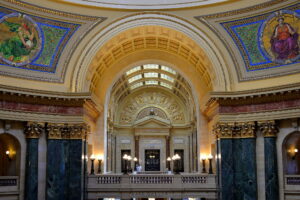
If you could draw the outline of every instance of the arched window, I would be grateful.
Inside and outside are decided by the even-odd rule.
[[[291,175],[300,174],[300,157],[299,153],[300,149],[300,132],[298,131],[290,134],[286,137],[283,143],[283,150],[282,148],[284,162],[284,166],[285,174],[287,175]]]
[[[5,134],[0,134],[0,176],[19,176],[20,166],[20,145],[17,139],[13,136],[9,134],[3,133]]]

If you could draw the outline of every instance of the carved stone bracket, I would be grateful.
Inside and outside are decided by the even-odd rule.
[[[45,125],[44,123],[30,122],[28,122],[25,127],[24,132],[26,136],[26,138],[39,138],[42,133],[43,133]]]
[[[276,137],[278,132],[278,129],[274,120],[270,120],[268,121],[260,121],[257,123],[259,128],[263,134],[265,138],[266,137]]]
[[[48,139],[84,139],[90,131],[88,126],[85,124],[48,124],[47,129],[48,135]]]

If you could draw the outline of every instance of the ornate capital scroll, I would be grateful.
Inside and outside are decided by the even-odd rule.
[[[214,131],[218,139],[219,138],[232,138],[234,134],[235,130],[235,124],[233,123],[217,123],[214,128]]]
[[[260,121],[257,123],[259,128],[263,134],[265,138],[266,137],[276,137],[278,132],[278,126],[277,128],[276,124],[274,120],[270,120],[268,121]]]
[[[89,132],[89,126],[88,126],[85,124],[48,124],[47,129],[48,135],[48,139],[84,139],[85,137]]]
[[[43,132],[45,125],[44,123],[30,122],[28,122],[25,127],[24,132],[26,136],[26,138],[39,138],[40,136]]]
[[[218,139],[219,138],[252,138],[256,136],[255,133],[255,122],[244,122],[236,123],[233,122],[229,123],[217,123],[214,128],[214,131]]]
[[[255,122],[240,122],[242,123],[238,123],[237,125],[239,128],[240,132],[239,137],[244,138],[254,138],[256,135],[255,131],[256,125],[255,127]]]

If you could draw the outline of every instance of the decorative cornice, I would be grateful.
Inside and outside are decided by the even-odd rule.
[[[91,94],[87,92],[83,93],[77,93],[59,92],[47,91],[28,89],[14,87],[10,86],[0,85],[0,100],[21,103],[36,104],[43,105],[47,105],[70,106],[82,106],[86,100],[91,99]]]
[[[299,99],[300,99],[300,85],[298,82],[297,84],[289,85],[285,86],[268,88],[253,90],[244,91],[226,92],[213,92],[209,95],[211,96],[209,100],[207,101],[206,105],[208,106],[216,101],[221,105],[227,106],[234,105],[239,105],[256,104],[267,103],[292,100]]]
[[[48,124],[46,129],[48,133],[48,139],[85,139],[89,132],[89,126],[88,126],[85,124]]]
[[[26,126],[25,127],[24,132],[26,136],[26,138],[39,138],[42,133],[44,132],[45,124],[43,123],[32,122],[28,122]]]
[[[263,134],[265,138],[266,137],[276,137],[278,132],[278,126],[277,128],[276,124],[274,120],[269,120],[267,121],[260,121],[257,123],[259,128]]]

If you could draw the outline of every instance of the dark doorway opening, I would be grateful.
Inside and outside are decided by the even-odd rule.
[[[150,150],[145,150],[145,171],[160,171],[160,150],[154,149]]]

